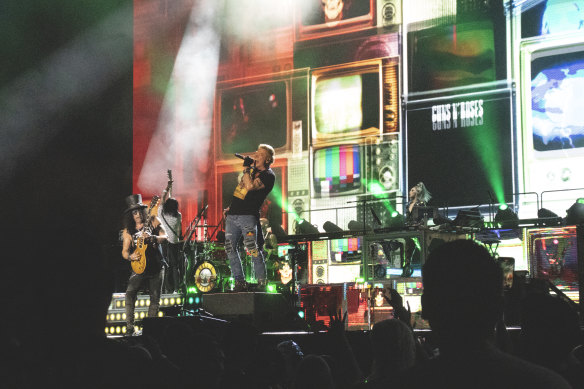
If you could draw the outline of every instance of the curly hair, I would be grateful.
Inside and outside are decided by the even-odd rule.
[[[123,214],[123,226],[126,230],[127,228],[128,233],[133,234],[137,232],[136,225],[136,223],[133,216],[133,211],[131,212],[129,211]],[[141,212],[142,219],[144,222],[147,218],[147,213],[146,208],[142,208],[138,210]]]

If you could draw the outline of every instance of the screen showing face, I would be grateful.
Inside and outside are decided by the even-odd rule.
[[[260,143],[268,143],[276,149],[285,147],[287,139],[287,115],[286,82],[280,81],[226,90],[221,93],[221,150],[222,154],[247,153],[255,151]]]
[[[532,61],[531,103],[532,111],[533,146],[536,151],[544,151],[583,148],[584,144],[584,106],[579,95],[584,88],[584,52],[545,56],[537,58]]]
[[[313,157],[313,171],[314,191],[316,196],[319,197],[352,193],[361,189],[361,147],[358,145],[338,145],[316,150]]]
[[[410,53],[410,91],[417,92],[463,86],[479,83],[496,81],[495,46],[494,30],[492,22],[487,20],[448,26],[443,26],[410,33],[411,48]]]
[[[379,78],[379,73],[363,73],[365,74],[350,75],[331,78],[325,78],[317,79],[314,95],[314,116],[315,130],[312,136],[318,139],[321,136],[351,134],[370,128],[380,129]]]
[[[432,195],[430,206],[445,207],[467,206],[489,204],[489,192],[494,193],[497,202],[510,201],[513,191],[512,127],[510,113],[511,96],[509,91],[491,93],[474,98],[454,98],[437,103],[410,103],[407,109],[407,145],[408,183],[413,184],[422,181]]]
[[[369,15],[371,12],[371,4],[369,0],[299,0],[301,12],[301,24],[304,26],[314,26],[327,23],[336,22],[343,20],[348,20]]]

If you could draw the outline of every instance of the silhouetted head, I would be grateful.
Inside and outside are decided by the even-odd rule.
[[[522,301],[521,314],[521,351],[524,358],[551,368],[556,364],[566,359],[571,351],[581,343],[581,334],[579,317],[577,313],[568,302],[557,297],[542,293],[533,293],[526,296]]]
[[[378,378],[387,377],[397,372],[402,371],[414,365],[416,348],[413,334],[410,328],[403,322],[397,319],[388,319],[375,323],[370,334],[373,350],[373,360],[374,360],[371,378]]]
[[[451,340],[458,338],[467,340],[472,339],[484,339],[493,334],[495,325],[501,316],[503,308],[503,278],[501,268],[494,260],[486,248],[470,240],[456,240],[442,245],[432,251],[428,257],[422,271],[424,291],[422,297],[422,307],[423,317],[428,320],[433,331],[437,336]]]
[[[298,366],[292,387],[296,389],[308,389],[312,388],[317,389],[330,389],[334,388],[334,383],[331,371],[329,366],[323,357],[316,355],[308,355],[302,359],[302,360]]]

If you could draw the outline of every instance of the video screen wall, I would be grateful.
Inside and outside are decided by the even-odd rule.
[[[457,207],[490,204],[490,193],[501,201],[511,201],[514,192],[513,175],[513,138],[512,123],[510,115],[512,94],[509,89],[503,90],[466,97],[454,96],[431,102],[411,103],[407,105],[407,168],[408,182],[413,184],[422,181],[433,195],[432,204],[441,207]]]

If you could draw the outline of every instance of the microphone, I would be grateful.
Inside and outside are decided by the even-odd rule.
[[[238,158],[242,159],[244,161],[243,164],[244,167],[251,167],[252,164],[255,164],[255,160],[248,156],[244,156],[238,153],[233,154]]]

